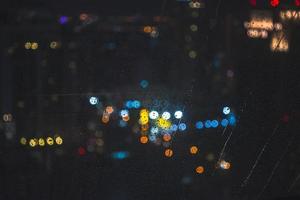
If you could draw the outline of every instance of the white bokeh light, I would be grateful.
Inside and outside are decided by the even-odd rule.
[[[174,117],[177,119],[181,119],[183,115],[182,111],[177,111],[174,113]]]
[[[160,114],[156,111],[151,111],[149,114],[149,118],[152,119],[157,119],[159,115]]]
[[[223,108],[223,113],[226,115],[230,113],[230,108],[226,106],[226,107]]]
[[[89,101],[91,105],[96,105],[98,102],[98,98],[96,97],[90,97]]]
[[[169,112],[163,112],[162,117],[162,118],[166,120],[170,119],[171,115]]]

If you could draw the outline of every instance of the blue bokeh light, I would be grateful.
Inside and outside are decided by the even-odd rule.
[[[170,130],[174,132],[177,131],[178,127],[176,124],[172,124],[170,128]]]
[[[156,141],[156,135],[152,134],[150,135],[149,136],[149,140],[153,142]]]
[[[117,160],[121,160],[125,159],[129,157],[129,152],[125,151],[116,151],[118,152],[113,152],[112,154],[112,158]]]
[[[127,102],[126,100],[125,106],[130,109],[131,108],[133,107],[132,103],[133,105],[133,101],[129,100]]]
[[[229,122],[227,119],[222,119],[221,124],[224,128],[225,127],[228,126]]]
[[[146,88],[148,87],[149,83],[147,80],[143,80],[140,82],[140,86],[145,89]]]
[[[211,121],[210,120],[206,120],[204,125],[206,129],[207,128],[210,128],[211,126]]]
[[[123,120],[120,120],[119,122],[119,126],[122,127],[126,127],[127,126],[127,122]]]
[[[229,119],[229,123],[232,127],[233,126],[236,124],[236,119],[234,115],[233,114],[229,116],[228,121]]]
[[[178,129],[181,131],[187,130],[186,129],[187,127],[185,123],[181,123],[178,125]]]
[[[68,21],[68,17],[66,16],[60,16],[59,21],[60,25],[61,23],[62,25],[67,23]]]
[[[140,108],[141,104],[141,102],[137,100],[134,100],[132,103],[132,107],[137,109]]]
[[[203,122],[199,121],[197,122],[196,123],[196,128],[198,129],[202,129],[204,126]]]
[[[211,126],[214,128],[216,128],[219,124],[220,123],[216,120],[212,120],[211,122]]]
[[[120,111],[120,115],[121,117],[125,117],[129,115],[129,111],[125,109],[124,109]]]

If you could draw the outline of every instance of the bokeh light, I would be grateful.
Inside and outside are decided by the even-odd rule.
[[[62,137],[58,136],[56,138],[55,136],[55,141],[57,145],[62,145],[63,141]]]
[[[39,46],[37,42],[33,42],[31,45],[31,49],[34,50],[36,50],[38,47]]]
[[[148,137],[146,136],[141,136],[140,139],[140,143],[145,144],[148,142]]]
[[[45,140],[43,138],[39,138],[38,141],[38,145],[41,146],[45,146]]]
[[[222,160],[221,162],[220,160],[220,166],[221,168],[226,170],[230,169],[231,165],[230,163],[225,161],[226,160]]]
[[[107,106],[106,109],[105,109],[108,114],[114,113],[113,112],[114,110],[112,106]]]
[[[158,127],[151,127],[150,132],[153,134],[157,134],[159,131]]]
[[[149,136],[149,140],[152,142],[156,141],[156,135],[152,134],[150,135]]]
[[[93,96],[94,97],[90,97],[89,101],[91,105],[95,105],[98,104],[98,98]]]
[[[196,51],[192,50],[188,52],[190,53],[188,54],[190,58],[194,59],[198,56],[197,55]]]
[[[29,142],[30,147],[34,147],[37,146],[38,142],[37,143],[37,139],[30,139]]]
[[[20,142],[22,145],[26,145],[27,141],[28,140],[24,137],[22,137],[20,138]]]
[[[228,121],[229,119],[229,123],[232,127],[233,126],[236,124],[236,119],[234,115],[232,115],[234,114],[230,115]]]
[[[132,107],[137,109],[141,107],[141,102],[137,100],[134,100],[132,103]]]
[[[190,153],[193,154],[197,154],[198,150],[197,146],[191,146],[190,149]]]
[[[151,111],[149,114],[149,118],[155,120],[153,119],[157,119],[159,117],[159,113],[156,111]]]
[[[197,122],[196,123],[196,128],[198,129],[202,129],[204,127],[203,122],[199,121]]]
[[[128,101],[127,100],[125,104],[128,109],[130,109],[134,106],[132,106],[132,102],[133,101],[129,100]]]
[[[173,155],[173,150],[168,148],[168,149],[165,150],[164,155],[167,157],[172,157]]]
[[[198,168],[197,166],[195,170],[197,174],[201,174],[204,173],[204,167],[202,166],[198,166]]]
[[[120,116],[123,118],[129,115],[129,111],[125,109],[124,109],[120,111]]]
[[[194,24],[193,23],[190,27],[191,31],[195,32],[198,31],[198,26]]]
[[[54,141],[52,137],[47,137],[46,139],[46,143],[50,146],[52,146],[54,143]]]
[[[225,127],[229,124],[229,121],[226,119],[222,119],[221,124],[224,128]]]
[[[162,117],[162,118],[166,120],[170,119],[171,115],[169,112],[163,112]]]
[[[219,124],[220,123],[216,120],[212,120],[211,122],[211,126],[214,128],[216,128]]]
[[[186,129],[187,127],[185,123],[181,123],[178,125],[178,129],[181,131],[187,130]]]
[[[206,129],[207,128],[210,128],[211,126],[211,121],[210,120],[206,120],[204,125]]]
[[[226,116],[227,115],[230,113],[230,108],[226,106],[226,107],[223,108],[223,112]]]
[[[181,111],[177,111],[174,113],[174,117],[177,119],[181,119],[183,115],[183,112]]]
[[[162,118],[160,118],[156,121],[158,122],[156,123],[158,127],[162,128],[163,129],[169,129],[171,125],[171,122]]]
[[[170,128],[170,130],[174,132],[178,130],[178,126],[176,124],[172,124]]]
[[[84,147],[79,147],[78,150],[78,155],[81,156],[85,155],[86,153],[86,151]]]
[[[66,16],[60,16],[59,21],[60,25],[61,23],[62,25],[67,23],[68,21],[68,17]]]
[[[27,50],[31,48],[31,42],[26,42],[24,45],[25,49],[27,49]]]
[[[169,134],[165,134],[163,135],[163,139],[165,142],[169,142],[171,139],[171,135]]]
[[[147,80],[143,80],[140,82],[140,86],[145,89],[146,88],[148,87],[149,83]]]

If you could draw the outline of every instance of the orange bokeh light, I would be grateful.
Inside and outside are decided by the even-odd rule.
[[[152,30],[151,26],[144,26],[143,31],[146,33],[150,33]]]
[[[107,106],[106,108],[106,112],[109,114],[111,114],[114,110],[112,106]]]
[[[166,157],[171,157],[173,154],[173,150],[171,149],[166,149],[164,153]]]
[[[146,136],[142,136],[140,137],[140,141],[142,144],[146,144],[148,141],[148,137]]]
[[[190,153],[192,154],[196,154],[198,152],[198,148],[195,146],[191,146],[190,149]]]
[[[202,166],[198,166],[197,168],[196,166],[196,170],[195,168],[196,173],[200,174],[204,173],[204,167]]]

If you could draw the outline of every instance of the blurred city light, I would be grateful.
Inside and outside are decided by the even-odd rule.
[[[60,16],[59,21],[60,25],[61,23],[62,25],[67,23],[68,21],[68,17],[66,16]]]
[[[46,139],[46,143],[50,146],[52,146],[54,143],[54,141],[52,137],[47,137]]]
[[[114,110],[112,106],[107,106],[106,109],[105,109],[108,114],[114,113],[113,112]]]
[[[167,142],[171,140],[171,135],[169,134],[165,134],[163,135],[163,139],[166,143]]]
[[[226,106],[226,107],[223,108],[223,112],[226,116],[227,115],[230,113],[230,108]]]
[[[23,137],[20,138],[20,142],[22,145],[26,145],[27,141],[27,139]]]
[[[225,127],[229,124],[229,121],[226,119],[222,119],[221,124],[224,128]]]
[[[159,113],[156,111],[151,111],[149,114],[149,118],[153,120],[158,118],[159,117]]]
[[[121,160],[125,159],[129,157],[129,152],[127,151],[117,151],[112,153],[112,158],[117,160]]]
[[[164,155],[167,157],[172,157],[173,155],[173,150],[168,148],[168,149],[165,150]]]
[[[162,118],[160,118],[156,121],[158,122],[156,123],[158,127],[162,128],[163,129],[169,129],[171,126],[171,122]]]
[[[226,170],[230,169],[231,165],[230,163],[223,160],[221,161],[220,162],[220,166],[221,168]]]
[[[39,138],[38,141],[38,145],[41,146],[45,146],[45,140],[43,138]]]
[[[129,100],[128,101],[127,100],[125,104],[128,109],[131,109],[133,107],[132,102],[133,101]]]
[[[162,118],[166,120],[170,119],[171,115],[169,112],[163,112],[162,117]]]
[[[134,100],[132,103],[132,107],[137,109],[140,108],[141,104],[141,102],[137,100]]]
[[[145,89],[146,88],[148,87],[149,83],[147,80],[143,80],[140,82],[140,86]]]
[[[197,166],[195,170],[197,174],[201,174],[204,173],[204,167],[202,166],[198,166],[198,168]]]
[[[217,120],[212,120],[211,122],[211,126],[214,128],[216,128],[219,124]]]
[[[94,97],[90,97],[89,101],[91,105],[95,105],[98,104],[98,98],[93,96]]]
[[[177,111],[174,113],[174,117],[177,119],[181,119],[183,115],[182,111]]]
[[[55,141],[57,145],[62,145],[63,141],[62,137],[58,136],[56,138],[55,136]]]
[[[151,127],[150,132],[153,134],[157,134],[159,131],[158,127]]]
[[[120,111],[120,116],[123,118],[129,115],[129,111],[125,109],[124,109]]]
[[[204,125],[206,129],[207,128],[210,128],[211,126],[211,121],[210,120],[206,120]]]
[[[172,124],[170,128],[170,130],[174,132],[177,131],[178,127],[176,124]]]
[[[191,154],[195,154],[199,151],[198,150],[197,146],[191,146],[190,148],[190,152]]]
[[[148,137],[146,136],[141,136],[140,139],[140,143],[145,144],[148,142]]]
[[[178,129],[181,131],[187,130],[186,129],[187,127],[185,123],[181,123],[178,125]]]
[[[196,123],[196,128],[198,129],[202,129],[204,127],[203,122],[199,121],[197,122]]]
[[[38,145],[38,143],[37,139],[30,139],[29,141],[29,145],[32,147],[34,147]]]

